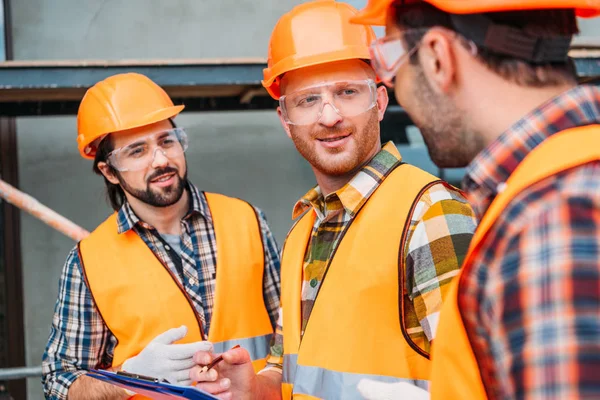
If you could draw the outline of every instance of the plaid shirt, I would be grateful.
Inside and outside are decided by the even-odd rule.
[[[488,394],[493,399],[555,399],[600,398],[600,163],[596,162],[569,170],[541,181],[519,194],[507,207],[490,231],[488,241],[475,261],[461,288],[462,313]],[[472,161],[462,184],[479,219],[483,216],[503,184],[529,152],[554,133],[574,127],[600,123],[600,89],[592,86],[580,86],[567,91],[533,111],[515,124]]]
[[[411,218],[408,237],[405,244],[406,264],[406,303],[410,305],[406,318],[407,330],[412,339],[424,349],[429,350],[429,344],[434,338],[441,306],[451,279],[456,275],[466,253],[476,226],[472,210],[460,193],[441,184],[436,184],[423,193]],[[310,190],[294,207],[293,218],[297,218],[312,206],[317,216],[308,248],[305,255],[301,303],[302,323],[302,334],[309,318],[330,257],[340,240],[341,233],[384,180],[391,170],[401,163],[401,155],[390,141],[351,181],[338,191],[324,197],[318,186]],[[282,310],[280,310],[277,331],[266,370],[273,369],[282,370],[283,343]]]
[[[68,256],[60,281],[59,292],[49,338],[42,364],[44,391],[47,398],[66,399],[69,386],[88,368],[110,367],[117,341],[104,323],[92,299],[90,291],[84,281],[78,252],[76,247]],[[205,332],[209,332],[214,300],[217,252],[215,233],[209,207],[205,195],[189,183],[190,210],[182,220],[181,257],[185,282],[181,282],[181,278],[163,242],[153,227],[139,220],[127,202],[118,212],[118,232],[122,233],[132,229],[138,234],[159,259],[165,263],[182,284],[201,318]],[[278,249],[262,211],[257,209],[265,250],[265,269],[263,286],[265,303],[273,325],[277,318],[280,290],[280,269]]]

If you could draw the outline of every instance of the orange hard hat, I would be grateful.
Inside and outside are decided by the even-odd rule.
[[[575,9],[578,16],[583,17],[594,17],[600,15],[600,0],[470,0],[422,0],[444,11],[454,14],[472,14],[492,12],[546,9]],[[369,0],[367,6],[351,19],[353,23],[369,25],[385,25],[386,21],[386,14],[387,10],[394,0]],[[410,3],[410,1],[405,1],[405,3]]]
[[[175,117],[183,110],[184,106],[175,106],[166,92],[159,86],[147,77],[137,73],[125,73],[112,76],[97,83],[86,92],[80,104],[77,117],[78,136],[77,140],[79,152],[84,158],[93,159],[96,153],[97,146],[101,139],[108,134],[152,124],[164,120]]]
[[[337,61],[353,59],[370,59],[369,46],[376,37],[371,27],[351,24],[350,17],[356,15],[358,11],[348,4],[329,0],[317,0],[298,5],[281,17],[273,30],[270,41],[268,55],[268,67],[263,70],[264,77],[262,84],[273,98],[280,99],[280,78],[284,73],[304,67]]]

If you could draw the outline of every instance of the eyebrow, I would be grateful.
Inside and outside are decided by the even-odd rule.
[[[144,141],[140,140],[139,140],[123,147],[123,149],[132,149],[140,146],[146,144]],[[168,131],[163,131],[157,138],[157,140],[163,139],[165,137],[170,135],[171,133]]]
[[[137,141],[123,147],[123,149],[132,149],[143,145],[146,143],[143,141]]]
[[[313,89],[323,87],[336,87],[345,86],[362,83],[367,83],[368,79],[358,79],[354,80],[348,80],[333,82],[322,84],[318,84],[301,89],[298,90],[294,92],[290,93],[290,95],[292,95],[296,93],[301,93],[305,92],[310,91]]]

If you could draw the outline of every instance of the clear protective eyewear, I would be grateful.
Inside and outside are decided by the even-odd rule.
[[[350,117],[361,114],[374,107],[377,102],[377,85],[372,79],[362,80],[342,81],[312,86],[280,97],[279,101],[283,116],[286,122],[293,125],[311,125],[321,119],[325,105],[329,104],[339,116]]]
[[[415,29],[406,31],[374,40],[370,47],[371,63],[377,75],[385,85],[391,88],[393,87],[393,81],[402,64],[407,60],[418,50],[420,43],[410,49],[407,48],[403,39],[404,35],[425,30],[423,29]]]
[[[407,48],[405,41],[407,36],[416,35],[420,36],[433,28],[418,28],[414,29],[410,29],[388,36],[374,40],[369,47],[372,65],[377,75],[386,86],[393,88],[393,81],[400,68],[420,47],[421,41],[417,41],[415,46],[411,48]],[[478,53],[477,46],[473,42],[464,38],[456,33],[454,39],[460,39],[469,50],[474,57]]]
[[[174,128],[168,130],[157,132],[137,139],[133,142],[125,146],[113,150],[107,157],[107,163],[120,172],[141,170],[147,168],[154,160],[158,150],[168,159],[172,159],[184,153],[188,147],[188,140],[186,132],[183,128]]]

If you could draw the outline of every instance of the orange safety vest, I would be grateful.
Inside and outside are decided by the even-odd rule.
[[[560,172],[594,161],[600,160],[600,124],[566,130],[558,133],[545,140],[526,156],[506,182],[506,189],[497,196],[483,217],[473,238],[459,277],[454,280],[449,291],[448,299],[443,305],[435,343],[433,347],[431,381],[431,400],[454,399],[468,399],[473,400],[488,399],[482,382],[479,367],[469,340],[458,305],[458,297],[460,290],[461,277],[469,273],[474,265],[474,261],[484,249],[483,244],[487,235],[500,215],[516,196],[532,185]]]
[[[329,265],[301,341],[301,293],[305,254],[315,220],[315,213],[312,209],[301,218],[289,233],[282,255],[282,289],[284,364],[282,391],[283,399],[361,399],[356,387],[359,380],[366,377],[385,382],[409,381],[424,385],[429,377],[429,357],[410,340],[405,328],[401,310],[403,297],[405,263],[404,246],[412,212],[423,192],[440,181],[435,177],[409,164],[401,164],[387,177],[372,195],[343,233],[334,255],[329,260]]]
[[[132,229],[119,235],[115,213],[88,237],[80,242],[79,249],[85,278],[95,303],[106,325],[117,339],[112,366],[118,367],[127,359],[136,355],[155,337],[169,329],[184,325],[188,326],[188,334],[179,343],[189,343],[205,339],[200,317],[180,282],[166,266],[162,264],[139,236]],[[206,193],[215,231],[217,250],[217,274],[213,312],[208,340],[213,343],[215,352],[222,352],[238,344],[248,350],[257,371],[264,367],[273,330],[263,296],[264,253],[261,229],[253,207],[243,201],[216,194]]]

